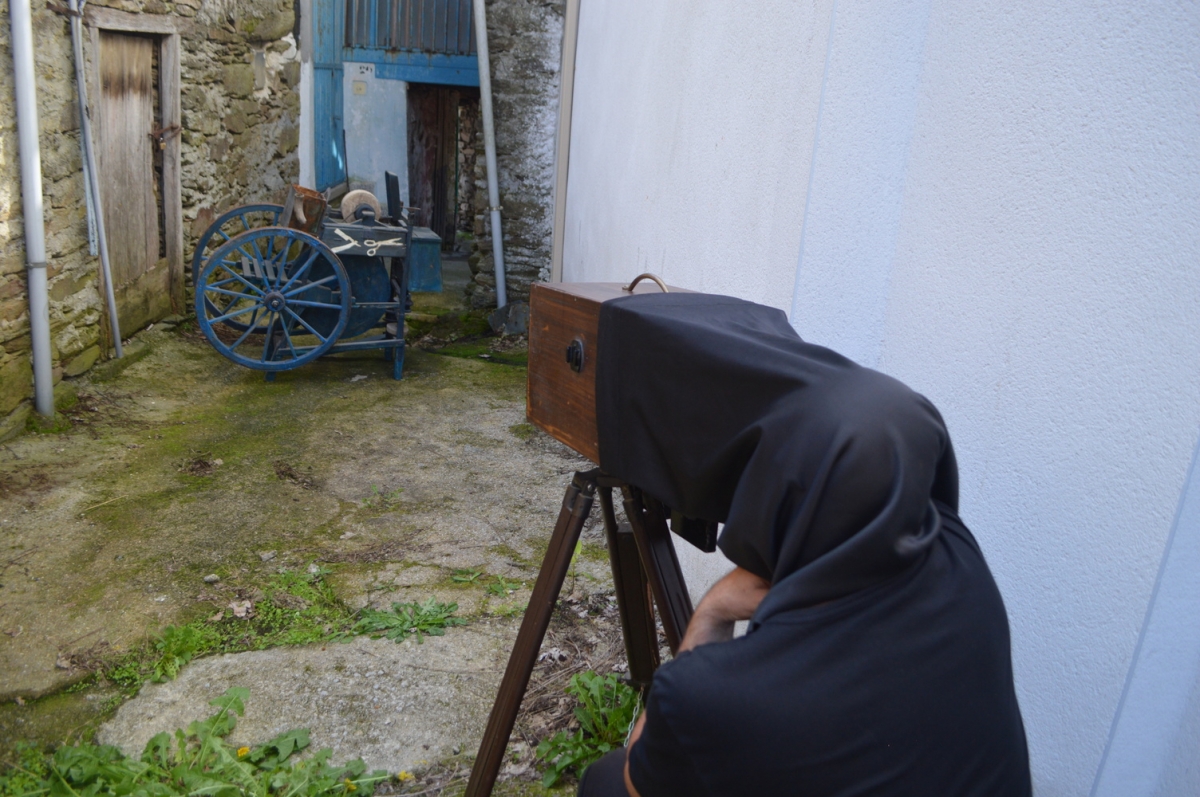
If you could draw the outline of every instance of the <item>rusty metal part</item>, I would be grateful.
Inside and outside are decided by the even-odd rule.
[[[327,206],[327,202],[323,194],[293,183],[289,188],[280,217],[280,224],[295,229],[300,230],[319,237]]]

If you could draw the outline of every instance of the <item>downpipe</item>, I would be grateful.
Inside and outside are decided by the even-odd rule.
[[[115,298],[99,185],[97,165],[87,100],[85,65],[82,42],[82,13],[86,0],[68,0],[77,87],[78,109],[84,166],[85,189],[87,193],[88,212],[94,214],[93,219],[105,290],[108,311],[116,358],[123,358],[122,338]]]
[[[473,5],[480,87],[481,106],[483,119],[487,181],[492,233],[492,243],[495,266],[497,301],[497,308],[507,305],[505,267],[504,262],[501,223],[501,211],[498,184],[497,162],[495,148],[495,135],[490,75],[485,0],[473,0]]]
[[[53,380],[51,357],[48,289],[39,134],[30,0],[10,0],[10,15],[17,123],[27,266],[27,291],[29,304],[36,411],[43,416],[52,417],[54,413]]]

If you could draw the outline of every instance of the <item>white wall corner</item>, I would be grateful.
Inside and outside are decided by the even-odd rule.
[[[1200,576],[1200,467],[1200,442],[1194,454],[1129,673],[1092,790],[1092,797],[1151,797],[1200,794],[1200,686]]]

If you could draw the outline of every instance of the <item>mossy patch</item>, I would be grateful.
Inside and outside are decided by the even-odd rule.
[[[535,435],[536,429],[531,423],[518,423],[509,427],[509,432],[518,439],[523,441],[527,441]]]
[[[426,336],[431,336],[441,340],[451,342],[464,339],[475,339],[493,334],[487,318],[487,310],[473,310],[462,312],[445,312],[429,318],[424,314],[416,318],[409,318],[406,322],[406,340],[416,341]]]
[[[463,312],[445,312],[439,315],[421,314],[409,318],[406,325],[406,340],[426,350],[461,359],[479,359],[495,364],[523,367],[527,365],[527,351],[523,347],[505,345],[491,328],[485,311],[475,310]]]
[[[609,560],[608,546],[585,541],[580,544],[577,555],[579,559],[595,563],[607,563]]]
[[[536,562],[524,556],[510,545],[504,544],[499,544],[488,546],[487,551],[496,555],[507,559],[512,563],[519,566],[528,567],[537,566]]]
[[[492,341],[487,339],[453,343],[437,350],[441,355],[470,359],[480,359],[497,364],[511,366],[527,366],[528,358],[527,351],[523,349],[518,351],[496,351],[492,346]]]
[[[50,417],[43,416],[35,412],[30,414],[26,422],[26,431],[35,434],[60,434],[70,431],[72,427],[70,420],[61,412],[56,412]]]
[[[112,686],[69,690],[34,700],[18,702],[12,701],[0,704],[0,762],[14,753],[18,739],[41,749],[47,749],[56,745],[90,741],[101,723],[113,714],[125,697],[120,690]]]

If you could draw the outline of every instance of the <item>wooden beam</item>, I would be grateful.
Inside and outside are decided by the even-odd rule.
[[[181,32],[180,20],[172,15],[160,14],[131,13],[115,9],[89,5],[85,8],[84,17],[85,24],[95,28],[121,32],[157,34],[177,34]]]
[[[177,314],[185,311],[184,239],[182,209],[181,156],[182,122],[181,117],[181,43],[179,34],[166,34],[160,39],[160,83],[161,127],[164,131],[162,190],[165,252],[170,275],[170,290],[173,309]]]
[[[563,254],[566,223],[566,209],[575,65],[581,0],[566,0],[561,53],[560,80],[560,94],[554,167],[555,175],[550,281],[558,282],[563,280]]]

